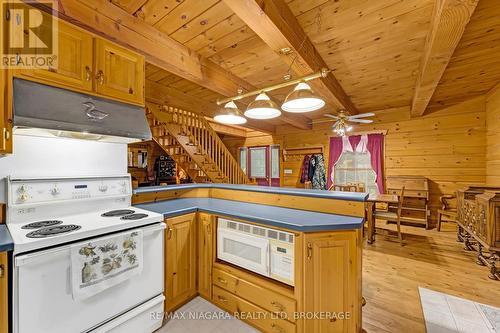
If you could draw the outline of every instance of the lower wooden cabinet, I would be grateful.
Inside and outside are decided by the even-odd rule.
[[[327,312],[335,316],[330,318],[308,320],[304,320],[304,332],[323,332],[348,333],[361,331],[361,249],[360,244],[362,235],[360,230],[305,234],[304,251],[304,283],[303,288],[305,313],[323,313]]]
[[[1,252],[0,255],[0,333],[8,333],[8,261],[6,252]]]
[[[212,215],[204,213],[199,213],[198,220],[198,291],[201,296],[207,299],[211,299],[212,287],[212,272],[214,248],[213,246],[214,242],[215,223],[214,218]]]
[[[294,333],[296,330],[295,325],[287,320],[281,319],[279,315],[271,313],[260,307],[221,288],[214,286],[213,289],[213,301],[216,305],[234,315],[238,318],[247,322],[264,332],[289,333]],[[254,297],[258,297],[260,295],[254,295]]]
[[[167,226],[165,232],[165,311],[171,311],[175,309],[197,294],[196,281],[196,213],[165,219]]]

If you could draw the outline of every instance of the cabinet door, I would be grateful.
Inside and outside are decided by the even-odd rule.
[[[356,246],[360,236],[358,231],[347,231],[316,234],[306,234],[304,246],[304,311],[312,313],[332,313],[337,314],[336,318],[332,317],[324,319],[308,319],[304,321],[305,332],[333,332],[338,333],[361,332],[361,249]]]
[[[58,62],[57,67],[46,69],[36,69],[22,70],[21,74],[27,76],[32,77],[46,83],[58,86],[77,89],[83,91],[92,91],[93,73],[93,37],[89,34],[66,23],[59,21],[58,26]]]
[[[1,252],[0,255],[0,333],[8,333],[8,279],[8,269],[7,252]]]
[[[211,215],[203,213],[199,213],[198,228],[198,270],[198,291],[200,295],[207,299],[211,299],[212,275],[213,253],[213,219]]]
[[[101,39],[96,39],[96,48],[95,52],[96,65],[95,69],[96,77],[96,89],[97,93],[122,100],[140,104],[144,104],[144,59],[142,56]]]
[[[166,296],[165,307],[165,311],[171,311],[187,301],[196,294],[196,222],[195,224],[196,213],[185,215],[167,219],[166,237],[165,256],[165,290]]]
[[[11,97],[8,93],[8,71],[1,68],[0,73],[0,154],[12,153],[12,133],[11,110],[12,112],[11,103]]]

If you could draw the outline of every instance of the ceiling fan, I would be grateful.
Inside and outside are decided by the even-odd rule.
[[[372,119],[362,119],[360,118],[370,117],[376,115],[373,113],[366,113],[353,115],[349,115],[345,110],[340,110],[337,115],[328,114],[324,114],[324,116],[337,120],[332,127],[334,132],[341,136],[345,136],[346,132],[352,130],[352,126],[348,123],[361,123],[366,124],[374,122]]]

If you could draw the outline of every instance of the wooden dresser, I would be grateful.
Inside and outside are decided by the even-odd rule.
[[[414,176],[389,176],[386,180],[387,193],[392,194],[399,195],[403,186],[405,188],[403,205],[402,209],[401,224],[410,224],[428,227],[428,219],[430,215],[428,202],[429,200],[429,192],[428,179],[424,177]]]
[[[477,263],[480,265],[487,265],[490,269],[489,278],[500,280],[500,272],[497,267],[500,256],[500,187],[481,185],[471,185],[457,191],[457,222],[459,226],[458,235],[458,239],[464,242],[465,250],[476,250],[478,255]],[[482,252],[487,250],[487,253]]]

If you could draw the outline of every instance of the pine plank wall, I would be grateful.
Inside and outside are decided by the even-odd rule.
[[[483,95],[444,109],[416,118],[411,118],[409,107],[377,111],[373,124],[356,126],[354,131],[387,130],[385,145],[385,176],[396,175],[416,175],[428,177],[430,183],[431,199],[431,220],[435,221],[436,211],[440,206],[439,197],[443,194],[451,194],[465,184],[486,182],[487,135],[486,120],[486,99],[490,100],[491,110],[488,116],[496,119],[496,127],[491,127],[491,132],[488,136],[489,147],[488,152],[488,165],[491,169],[489,179],[498,181],[500,177],[499,169],[500,163],[500,139],[498,118],[500,114],[500,93]],[[331,123],[314,124],[312,130],[306,131],[286,126],[278,127],[275,137],[257,132],[252,132],[250,137],[246,139],[224,138],[224,142],[237,159],[238,147],[265,145],[273,143],[280,144],[282,148],[312,145],[323,145],[325,149],[325,160],[328,161],[328,143],[331,132]],[[295,160],[283,161],[281,166],[282,186],[301,186],[298,180],[301,162],[301,157]],[[292,174],[284,174],[283,169],[292,169]]]
[[[500,84],[487,95],[486,100],[487,124],[487,138],[486,179],[488,184],[493,185],[500,185]]]

